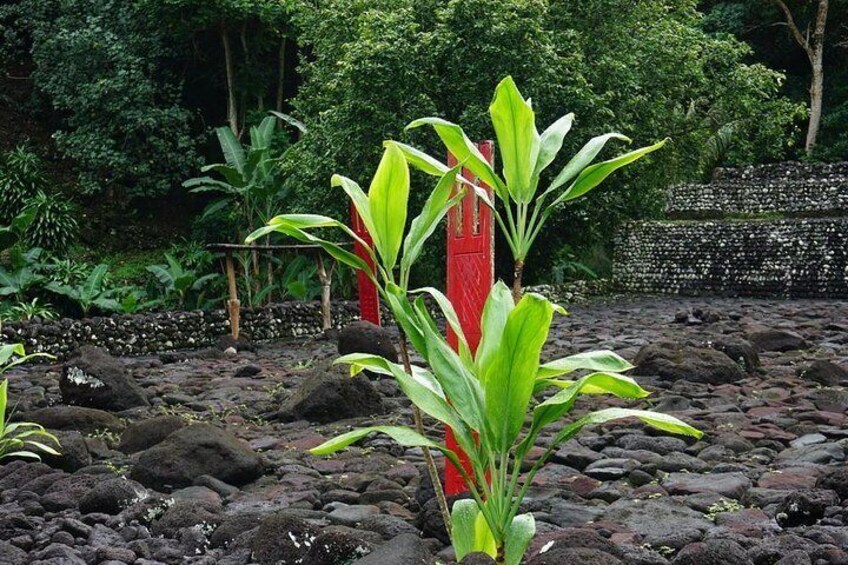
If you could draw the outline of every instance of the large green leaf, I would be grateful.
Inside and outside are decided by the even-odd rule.
[[[546,194],[551,192],[571,181],[575,177],[593,161],[609,140],[616,139],[628,142],[632,141],[627,137],[617,133],[607,133],[593,138],[582,147],[564,167],[560,173],[555,178],[545,193]]]
[[[381,245],[380,238],[372,213],[369,198],[356,182],[348,178],[341,175],[336,174],[331,177],[331,185],[335,187],[341,187],[351,200],[363,224],[374,243],[375,247],[379,249]]]
[[[475,551],[475,522],[480,511],[475,501],[470,499],[462,499],[454,502],[451,513],[451,539],[457,561],[461,561],[467,555]]]
[[[540,150],[533,174],[536,184],[538,181],[538,176],[554,161],[562,146],[565,137],[568,133],[573,125],[574,115],[570,113],[557,120],[542,133],[540,141]]]
[[[557,198],[552,205],[553,206],[563,202],[575,199],[585,194],[597,186],[615,171],[663,147],[667,140],[663,140],[655,144],[635,150],[610,160],[589,166],[582,171],[569,189]]]
[[[643,389],[631,378],[620,374],[604,372],[596,372],[579,379],[550,398],[541,403],[534,409],[533,427],[536,431],[557,420],[570,410],[579,394],[588,389],[595,393],[602,392],[614,395],[620,398],[634,399],[647,397],[649,393]]]
[[[464,191],[459,191],[455,196],[451,197],[460,167],[458,166],[444,173],[425,203],[420,214],[412,220],[409,232],[404,240],[403,255],[401,259],[401,272],[408,272],[420,255],[427,240],[433,234],[448,211],[461,200],[464,195]]]
[[[504,327],[508,316],[514,307],[514,301],[510,290],[500,279],[491,289],[484,305],[481,321],[481,339],[478,345],[475,358],[475,365],[478,376],[484,379],[487,371],[497,351],[500,347]]]
[[[425,125],[432,125],[446,147],[459,163],[463,163],[470,171],[504,198],[508,197],[503,183],[497,176],[493,168],[475,145],[467,136],[460,126],[440,118],[429,117],[416,120],[409,124],[406,129],[416,128]]]
[[[302,133],[306,133],[308,129],[306,125],[301,121],[288,114],[283,113],[275,111],[271,111],[269,113],[278,118],[291,125],[297,129]]]
[[[243,147],[230,128],[225,126],[216,128],[216,133],[227,164],[236,169],[239,173],[243,174],[245,169],[245,156]]]
[[[400,149],[409,164],[415,168],[429,175],[436,176],[444,176],[450,169],[450,167],[422,151],[409,145],[399,142],[391,140],[386,140],[383,145],[387,147],[391,145],[395,146]]]
[[[474,431],[482,432],[484,424],[484,412],[483,393],[477,378],[470,370],[460,357],[436,331],[428,324],[421,324],[426,346],[426,358],[448,398],[460,416]]]
[[[499,347],[484,373],[483,383],[485,394],[486,421],[491,431],[491,440],[494,451],[506,452],[516,439],[522,428],[533,391],[541,350],[547,338],[554,310],[554,306],[546,298],[528,292],[508,315]]]
[[[532,199],[533,195],[532,175],[535,169],[540,147],[540,137],[535,125],[535,115],[531,106],[521,95],[511,76],[506,76],[496,88],[494,97],[489,109],[503,163],[503,171],[509,193],[515,202],[526,203]]]
[[[619,373],[632,369],[633,365],[612,351],[606,350],[600,350],[581,353],[552,361],[544,364],[539,368],[537,379],[546,379],[570,373],[576,370],[586,370]]]
[[[590,413],[562,429],[554,439],[553,446],[571,438],[585,426],[601,424],[614,420],[629,418],[637,418],[649,426],[671,433],[699,438],[703,437],[703,432],[670,415],[656,412],[617,408],[610,408]]]
[[[452,304],[447,297],[440,290],[430,287],[425,287],[413,290],[412,293],[424,293],[430,295],[435,301],[439,307],[449,325],[457,337],[461,356],[469,366],[472,360],[470,351],[467,340],[457,314]]]
[[[369,189],[368,197],[372,219],[376,232],[371,236],[380,236],[374,241],[379,241],[378,248],[386,271],[391,272],[396,264],[406,225],[410,184],[410,176],[407,162],[399,148],[390,144],[385,150]]]
[[[534,517],[531,513],[527,513],[514,517],[508,529],[505,541],[505,565],[520,565],[523,558],[536,532],[535,521]]]

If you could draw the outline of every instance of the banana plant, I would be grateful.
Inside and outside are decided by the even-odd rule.
[[[540,134],[536,127],[535,114],[530,100],[521,95],[512,77],[508,76],[497,85],[489,110],[502,162],[502,176],[487,161],[459,125],[437,117],[420,118],[410,123],[407,130],[429,125],[433,128],[449,152],[465,164],[477,179],[492,188],[496,196],[503,204],[503,213],[489,198],[482,198],[492,209],[496,221],[504,234],[512,254],[514,263],[513,296],[516,303],[521,295],[523,269],[528,253],[550,215],[563,203],[579,198],[598,186],[612,173],[661,148],[667,140],[631,151],[608,160],[591,164],[610,140],[630,142],[630,138],[618,133],[609,133],[592,138],[573,156],[544,188],[540,187],[542,174],[556,159],[574,122],[574,114],[568,114],[558,119]],[[411,146],[398,144],[412,165],[429,174],[442,175],[449,168],[440,161]]]
[[[408,290],[410,268],[448,210],[462,198],[463,190],[455,191],[456,183],[469,184],[458,172],[467,161],[445,170],[419,216],[411,221],[407,232],[409,181],[408,154],[397,142],[386,142],[384,154],[367,194],[352,180],[336,174],[331,183],[347,192],[374,241],[371,247],[341,222],[324,216],[301,214],[279,215],[247,238],[249,242],[275,231],[318,246],[344,264],[364,271],[375,283],[407,339],[426,362],[427,368],[395,363],[374,355],[350,354],[335,361],[350,366],[352,375],[366,370],[391,376],[418,410],[452,428],[460,448],[471,458],[471,473],[463,471],[456,453],[423,435],[421,427],[379,426],[357,429],[330,440],[310,451],[316,455],[330,455],[374,433],[383,433],[405,446],[440,451],[460,469],[473,499],[456,502],[445,521],[459,559],[473,551],[487,551],[500,565],[518,565],[536,531],[532,514],[519,514],[521,503],[536,474],[558,447],[585,427],[623,418],[635,418],[663,431],[701,437],[700,431],[673,417],[655,412],[615,408],[597,411],[573,420],[554,434],[544,455],[532,461],[529,473],[520,472],[540,434],[569,414],[582,394],[612,394],[621,398],[641,399],[649,394],[624,373],[633,366],[610,351],[583,353],[542,364],[539,359],[555,313],[565,311],[537,294],[528,294],[516,302],[507,286],[500,281],[491,291],[481,318],[482,337],[476,352],[472,354],[453,306],[439,290],[428,288]],[[373,271],[362,258],[311,232],[323,228],[338,229],[363,245],[375,263]],[[425,296],[433,299],[458,339],[456,352],[447,342],[425,304]],[[569,378],[577,371],[590,371],[579,378]],[[552,388],[556,392],[546,399],[541,395]]]
[[[66,297],[78,305],[82,312],[83,316],[87,316],[94,307],[105,312],[119,312],[121,308],[116,296],[126,291],[127,287],[115,288],[108,288],[107,278],[109,266],[105,264],[99,264],[92,271],[85,281],[77,285],[66,285],[55,283],[49,283],[45,288],[51,292]]]

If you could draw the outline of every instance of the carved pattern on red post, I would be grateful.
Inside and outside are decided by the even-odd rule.
[[[473,191],[468,190],[460,205],[454,207],[448,215],[447,244],[447,296],[454,306],[472,352],[476,350],[481,337],[480,319],[486,299],[494,283],[494,229],[491,210],[481,202]],[[445,492],[449,497],[467,491],[460,472],[448,461],[445,470]],[[446,434],[446,446],[457,453],[466,471],[470,471],[470,464],[466,456],[460,452],[449,427]],[[490,140],[478,143],[479,152],[491,163],[493,159],[493,144]],[[457,336],[448,330],[448,341],[456,350]],[[474,180],[470,171],[463,169],[463,177]],[[449,154],[447,163],[453,167],[457,160]],[[483,185],[490,194],[492,189]]]
[[[364,271],[357,271],[358,290],[361,319],[381,326],[380,305],[378,291],[376,286]],[[369,245],[372,245],[373,241],[352,203],[350,207],[352,230]],[[364,260],[374,273],[374,263],[364,246],[358,242],[354,242],[354,253]]]

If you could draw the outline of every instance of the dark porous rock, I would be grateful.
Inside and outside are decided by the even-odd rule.
[[[372,544],[345,531],[332,530],[320,532],[313,543],[300,565],[346,565],[371,553],[374,548]]]
[[[392,336],[386,329],[369,322],[360,320],[351,323],[340,331],[337,344],[339,354],[344,355],[352,353],[363,353],[377,355],[395,363],[399,360]]]
[[[610,554],[596,549],[582,548],[571,548],[563,546],[559,546],[534,557],[527,562],[527,565],[624,565],[624,562]]]
[[[777,509],[776,520],[781,527],[786,528],[808,525],[813,525],[825,515],[825,510],[831,506],[839,505],[839,498],[833,490],[807,490],[789,493],[779,505]]]
[[[284,401],[276,417],[283,421],[291,421],[301,419],[321,423],[328,423],[348,418],[381,414],[386,410],[381,397],[365,375],[350,376],[346,368],[328,365],[323,365],[312,370],[293,394]]]
[[[532,540],[528,553],[531,556],[537,556],[544,547],[549,551],[560,548],[581,548],[598,550],[621,559],[624,555],[616,544],[603,537],[596,530],[580,528],[566,528],[566,529],[538,535]]]
[[[819,478],[815,485],[817,489],[826,489],[834,491],[838,495],[841,500],[848,500],[848,466],[840,466],[830,473]]]
[[[803,550],[796,550],[790,552],[774,564],[777,565],[812,565],[812,560]]]
[[[792,331],[779,329],[763,329],[750,332],[747,336],[749,341],[758,347],[760,351],[782,352],[807,349],[809,346],[808,342],[800,335]]]
[[[837,388],[824,388],[808,392],[805,396],[820,410],[828,412],[841,413],[848,412],[848,391]]]
[[[460,565],[496,565],[496,561],[492,557],[485,553],[479,552],[475,552],[470,554],[466,555],[460,563]]]
[[[634,375],[657,376],[661,379],[670,381],[685,380],[692,382],[711,384],[723,384],[735,382],[745,377],[744,373],[737,363],[720,351],[707,348],[697,348],[668,341],[662,341],[642,347],[636,357]]]
[[[723,353],[742,367],[747,373],[753,373],[760,365],[760,360],[755,346],[747,340],[731,336],[716,336],[711,338],[706,342],[705,346],[714,349]]]
[[[683,548],[672,562],[672,565],[752,565],[752,561],[748,556],[744,548],[734,541],[719,539],[712,539],[702,542],[694,543]]]
[[[434,561],[433,557],[424,542],[414,534],[402,534],[381,546],[365,557],[354,561],[352,565],[384,565],[391,564],[418,565],[431,565]]]
[[[238,339],[233,338],[231,334],[227,334],[219,337],[216,343],[216,348],[221,351],[225,351],[231,348],[238,352],[243,351],[251,352],[255,351],[255,346],[244,332],[241,332]]]
[[[283,510],[263,519],[251,545],[253,559],[262,565],[289,565],[300,564],[310,550],[319,533],[318,529],[303,519],[292,515]]]
[[[670,473],[662,482],[662,487],[671,495],[682,495],[704,493],[714,493],[732,499],[741,499],[752,485],[751,481],[742,473],[738,472],[700,474],[696,473],[681,473]]]
[[[249,446],[230,433],[209,424],[196,424],[174,432],[159,444],[142,452],[131,472],[131,477],[144,485],[157,490],[190,486],[196,478],[202,475],[209,475],[230,484],[243,485],[259,477],[263,471],[262,459]]]
[[[767,538],[757,545],[751,548],[747,551],[749,558],[753,561],[754,565],[773,565],[790,553],[794,551],[799,551],[811,556],[818,548],[816,543],[810,540],[806,539],[794,534],[789,533],[771,538]]]
[[[251,364],[247,364],[238,368],[233,376],[236,378],[249,378],[254,376],[262,372],[262,368],[256,365]]]
[[[694,541],[699,541],[698,537],[715,526],[703,514],[667,498],[636,500],[621,499],[609,505],[598,520],[619,524],[642,536],[644,542],[654,547],[666,546],[678,549]]]
[[[116,417],[108,412],[96,409],[76,406],[53,406],[32,411],[21,415],[20,419],[37,423],[49,429],[60,430],[74,430],[86,435],[101,431],[119,432],[124,429],[124,424]]]
[[[122,435],[118,449],[123,452],[129,454],[147,449],[159,443],[172,433],[186,426],[186,420],[175,415],[162,415],[128,426]]]
[[[135,502],[147,496],[147,491],[143,486],[133,481],[122,478],[114,478],[99,483],[79,500],[79,511],[84,514],[95,513],[101,513],[114,515],[119,513],[125,508]]]
[[[24,565],[29,563],[27,552],[14,546],[10,543],[6,541],[0,540],[0,564],[5,565]]]
[[[220,522],[220,506],[194,500],[192,501],[178,501],[169,507],[159,519],[154,522],[151,530],[153,534],[171,538],[178,537],[180,530],[200,525],[211,530]]]
[[[844,382],[848,381],[848,372],[840,366],[830,362],[821,360],[817,360],[805,366],[799,367],[797,372],[798,376],[808,381],[814,382],[826,386],[837,386]]]
[[[44,508],[50,511],[56,511],[77,508],[80,500],[102,480],[102,476],[86,474],[75,474],[59,480],[46,490],[40,501]]]
[[[122,363],[100,348],[89,346],[82,346],[74,357],[65,363],[59,384],[63,400],[66,404],[119,411],[138,406],[149,405],[146,394],[128,372]]]
[[[51,466],[65,471],[72,472],[92,464],[92,457],[87,445],[84,437],[78,431],[62,430],[50,430],[58,438],[60,446],[56,449],[60,452],[59,456],[44,453],[41,456],[43,462]]]
[[[209,540],[212,547],[218,547],[225,548],[230,546],[234,541],[245,533],[258,528],[262,518],[261,514],[257,512],[247,512],[231,515],[227,515],[221,518],[221,522],[212,534]]]

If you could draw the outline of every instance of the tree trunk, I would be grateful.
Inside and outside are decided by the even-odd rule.
[[[821,55],[819,52],[819,59],[818,64],[814,63],[812,81],[810,91],[810,116],[805,147],[807,155],[811,155],[816,144],[821,122],[822,114],[824,75],[823,68],[821,62]]]
[[[285,54],[287,39],[285,35],[280,42],[278,60],[278,77],[276,99],[276,111],[282,112],[284,99],[285,62]]]
[[[227,87],[227,113],[229,125],[235,136],[239,137],[239,132],[238,115],[236,101],[234,81],[234,72],[232,52],[227,28],[222,23],[221,28],[221,38],[224,51]]]

